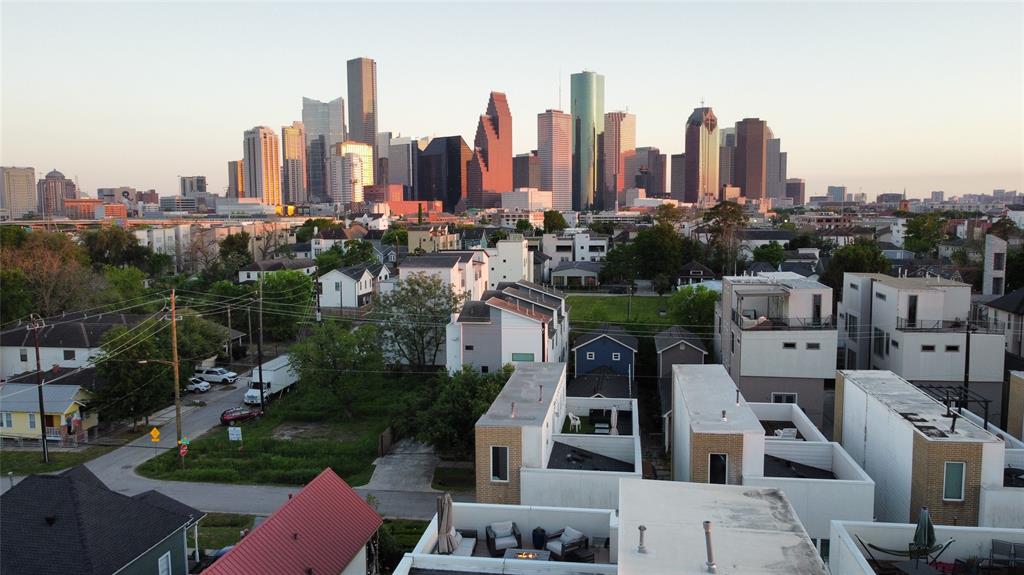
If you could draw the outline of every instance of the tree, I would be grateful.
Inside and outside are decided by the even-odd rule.
[[[114,225],[105,225],[97,229],[84,231],[81,235],[81,241],[89,258],[97,268],[107,265],[118,267],[128,265],[140,267],[145,265],[152,252],[150,248],[139,245],[138,239],[124,228]]]
[[[115,303],[139,298],[146,293],[145,281],[146,274],[136,267],[116,267],[108,265],[103,267],[103,277],[107,285],[107,289],[104,294],[104,298],[111,303]]]
[[[102,280],[88,266],[89,261],[83,249],[63,233],[36,231],[29,234],[17,249],[4,249],[0,255],[0,269],[19,269],[24,279],[24,285],[32,295],[35,311],[45,316],[88,307],[96,302],[102,290]]]
[[[1004,216],[994,223],[993,223],[988,232],[988,233],[996,236],[1004,240],[1007,240],[1013,237],[1020,235],[1021,231],[1014,221]]]
[[[0,227],[0,251],[18,248],[23,244],[28,237],[28,231],[21,227],[12,225],[9,225]]]
[[[529,220],[525,219],[521,219],[516,222],[516,231],[521,233],[526,234],[533,231],[533,227]]]
[[[611,236],[615,234],[614,224],[610,222],[593,222],[588,225],[589,230],[595,233]]]
[[[1017,249],[1007,253],[1006,264],[1006,286],[1005,293],[1024,288],[1024,249]]]
[[[226,342],[227,334],[225,327],[205,319],[192,310],[184,309],[179,314],[179,319],[177,323],[177,339],[179,360],[181,367],[182,386],[197,362],[207,359],[218,354],[222,346]],[[161,331],[157,339],[161,349],[171,350],[171,343],[170,330]]]
[[[307,219],[300,227],[296,229],[296,241],[300,243],[310,242],[314,234],[314,229],[318,232],[323,231],[330,228],[341,227],[340,223],[332,219],[322,218],[317,218],[313,219]]]
[[[662,273],[663,274],[658,274],[652,278],[652,288],[659,296],[663,296],[667,292],[671,291],[675,284],[675,279],[670,275]]]
[[[657,207],[653,216],[654,221],[659,224],[667,224],[674,227],[680,223],[685,215],[683,209],[670,204],[662,204]]]
[[[433,446],[442,454],[462,458],[471,457],[475,444],[474,430],[476,422],[488,409],[512,374],[512,365],[505,365],[501,371],[490,374],[482,374],[467,365],[455,373],[438,375],[429,391],[430,399],[429,407],[419,412],[418,423],[419,439]]]
[[[753,251],[753,261],[758,262],[766,262],[777,268],[785,259],[785,250],[777,241],[772,241],[768,244],[756,247]]]
[[[556,233],[567,228],[568,225],[562,213],[555,210],[548,210],[544,212],[544,222],[543,227],[545,233]]]
[[[390,228],[384,233],[381,239],[382,246],[403,246],[408,244],[408,231],[402,226],[398,224],[392,224]]]
[[[232,306],[231,321],[229,326],[227,310],[219,311],[209,316],[219,323],[244,333],[249,333],[249,311],[256,299],[256,286],[251,282],[242,284],[238,284],[228,280],[221,280],[211,285],[207,291],[206,299],[213,308],[219,310],[227,306]]]
[[[21,270],[14,268],[8,269],[0,269],[0,322],[7,323],[29,315],[35,307],[32,293],[25,277]],[[5,230],[10,227],[6,226],[1,229]]]
[[[447,324],[451,321],[451,315],[461,308],[463,296],[455,294],[451,286],[443,283],[438,277],[414,272],[406,280],[397,282],[392,292],[378,296],[375,309],[381,319],[381,334],[384,347],[391,356],[390,361],[408,364],[412,369],[435,365],[436,357],[445,341]]]
[[[508,239],[508,232],[503,229],[497,229],[488,234],[488,245],[494,246],[499,241]]]
[[[340,244],[336,244],[316,257],[316,262],[319,273],[325,273],[331,270],[343,268],[356,265],[376,263],[378,259],[373,244],[367,241],[359,240],[353,240],[345,243],[343,249]]]
[[[698,336],[704,341],[707,348],[711,349],[713,342],[714,310],[720,294],[700,284],[693,286],[685,286],[671,296],[668,301],[668,312],[673,321]]]
[[[909,220],[907,224],[904,244],[907,249],[916,253],[932,253],[940,242],[946,237],[945,231],[946,221],[935,213],[921,214]]]
[[[263,283],[263,322],[264,334],[270,339],[276,341],[286,341],[296,337],[300,320],[305,319],[312,309],[313,280],[300,271],[292,270],[283,270],[264,274]]]
[[[606,284],[611,283],[630,284],[634,284],[639,272],[639,263],[635,245],[628,244],[612,248],[608,253],[600,273],[601,283]]]
[[[711,243],[719,257],[723,274],[728,273],[730,267],[735,269],[738,256],[739,233],[746,225],[748,219],[740,205],[734,202],[725,201],[718,204],[706,212],[704,218],[709,224],[708,228],[711,235]]]
[[[250,235],[246,232],[242,231],[234,234],[229,234],[221,241],[219,251],[220,257],[222,261],[232,260],[244,266],[254,261],[253,256],[249,248],[250,240]]]
[[[158,339],[152,336],[139,339],[139,334],[149,333],[157,327],[156,323],[164,320],[150,320],[130,330],[124,326],[117,326],[109,330],[104,336],[101,343],[101,353],[96,362],[97,374],[105,381],[104,385],[98,387],[89,408],[97,411],[104,421],[130,420],[134,432],[139,418],[145,418],[148,426],[148,415],[162,406],[173,393],[173,372],[170,366],[152,361],[156,359],[170,360],[169,348],[159,348]],[[161,329],[161,334],[169,330]],[[140,364],[144,359],[148,363]]]
[[[316,256],[315,260],[318,274],[322,274],[343,267],[342,262],[344,255],[344,251],[340,244],[334,244],[328,249]]]
[[[379,336],[376,326],[366,324],[353,330],[346,322],[328,321],[314,328],[312,334],[290,348],[290,362],[304,384],[326,392],[333,396],[347,417],[352,418],[351,407],[354,391],[366,384],[367,372],[382,371],[383,359],[379,343]]]
[[[841,300],[843,286],[844,274],[848,272],[875,273],[885,273],[891,269],[891,264],[885,257],[875,240],[864,238],[857,238],[854,242],[836,250],[832,255],[827,268],[821,278],[822,283],[832,287],[836,294],[835,300]]]
[[[661,223],[642,230],[638,233],[634,243],[640,277],[647,279],[653,279],[661,274],[676,279],[684,263],[700,257],[701,248],[696,242],[680,236],[672,225],[665,223]]]

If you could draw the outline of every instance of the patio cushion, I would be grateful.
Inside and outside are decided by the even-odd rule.
[[[579,531],[567,526],[560,537],[561,542],[567,544],[577,540],[583,538],[583,533]]]
[[[512,535],[513,525],[513,521],[500,522],[492,523],[490,527],[494,533],[496,539],[507,537]]]
[[[453,551],[458,549],[462,542],[463,538],[461,534],[456,531],[452,527],[451,534],[453,538],[452,547]]]
[[[494,545],[496,550],[501,550],[513,548],[517,547],[518,543],[517,539],[513,536],[507,536],[505,537],[501,537],[496,539]]]
[[[476,540],[477,539],[465,538],[460,539],[460,544],[452,555],[459,556],[472,556],[475,548]]]
[[[560,555],[562,552],[563,545],[562,541],[558,539],[555,539],[547,542],[546,547],[547,550]]]

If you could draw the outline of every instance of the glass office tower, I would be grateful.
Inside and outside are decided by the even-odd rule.
[[[573,123],[573,210],[579,211],[595,209],[595,198],[601,197],[599,161],[601,153],[599,142],[604,130],[604,76],[590,71],[584,71],[571,75],[571,112]]]

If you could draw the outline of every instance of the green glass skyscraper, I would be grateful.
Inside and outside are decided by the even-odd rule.
[[[600,197],[601,188],[599,163],[600,153],[600,140],[604,131],[604,76],[590,71],[585,71],[571,75],[571,98],[573,166],[573,210],[582,211],[593,209],[595,205],[595,199]]]

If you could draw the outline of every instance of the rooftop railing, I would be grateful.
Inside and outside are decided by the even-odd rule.
[[[920,319],[912,320],[905,318],[897,318],[896,330],[905,331],[933,332],[946,331],[969,331],[973,333],[981,333],[992,334],[1004,332],[1004,327],[1002,323],[994,320],[924,320]]]
[[[836,326],[831,315],[814,318],[774,318],[762,316],[753,319],[740,315],[734,311],[733,320],[742,330],[786,331],[791,330],[835,330]]]

